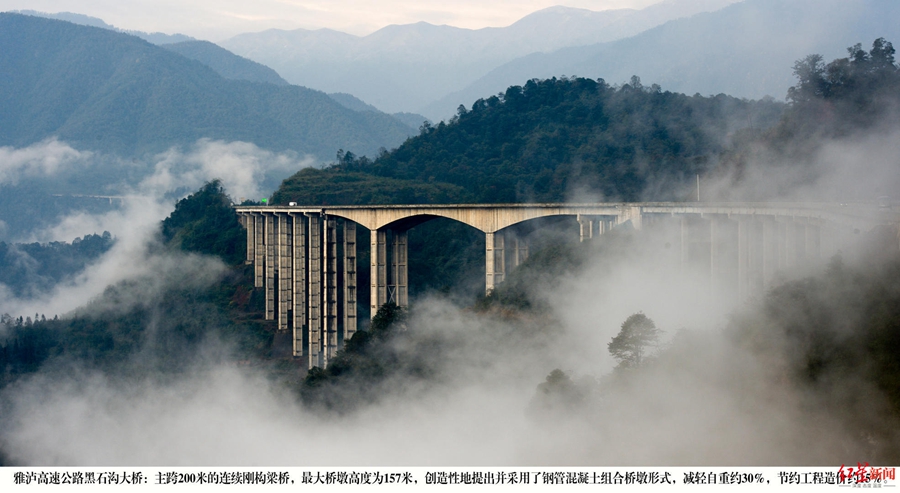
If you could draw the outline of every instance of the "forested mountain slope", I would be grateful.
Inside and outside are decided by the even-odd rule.
[[[394,147],[406,138],[411,129],[386,114],[354,112],[340,105],[323,93],[300,87],[227,80],[200,63],[123,33],[42,18],[4,13],[0,17],[0,71],[4,76],[0,81],[0,146],[23,146],[55,136],[82,149],[98,150],[124,155],[140,155],[162,151],[172,146],[192,143],[202,138],[246,141],[271,150],[290,150],[327,160],[339,147],[369,154],[381,147]]]
[[[101,235],[95,234],[86,235],[82,238],[76,238],[70,243],[59,242],[20,244],[11,244],[0,241],[0,285],[8,287],[13,295],[21,297],[34,295],[48,290],[61,281],[78,273],[110,248],[114,241],[107,231]]]
[[[289,84],[272,69],[261,64],[234,54],[208,41],[186,41],[162,45],[167,49],[186,57],[200,62],[216,71],[221,76],[227,79],[242,80],[254,82],[261,82],[284,86]]]
[[[333,168],[322,173],[333,173],[333,195],[346,183],[359,181],[341,173],[356,172],[382,178],[410,180],[419,184],[451,184],[461,192],[454,198],[486,203],[581,200],[681,200],[695,175],[706,173],[716,165],[716,159],[739,129],[752,126],[760,130],[776,123],[784,105],[771,101],[746,101],[722,95],[714,97],[689,96],[664,91],[656,85],[646,87],[637,79],[616,89],[600,79],[554,79],[529,81],[523,86],[509,87],[504,94],[475,102],[470,110],[463,109],[448,123],[423,127],[421,134],[390,152],[383,152],[373,159],[344,153]],[[310,170],[287,180],[274,198],[278,202],[335,203],[300,183],[315,175]],[[445,201],[436,195],[424,201]]]

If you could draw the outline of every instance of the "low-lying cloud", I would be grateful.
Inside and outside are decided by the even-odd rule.
[[[236,200],[243,198],[258,200],[261,194],[272,192],[261,188],[264,182],[274,176],[278,182],[302,168],[313,165],[315,161],[310,157],[300,157],[293,153],[275,153],[261,149],[251,143],[243,142],[229,142],[201,139],[188,150],[172,149],[156,157],[155,170],[153,174],[142,181],[139,186],[140,190],[157,195],[163,195],[172,191],[183,189],[196,190],[204,183],[214,179],[219,179],[228,194]]]
[[[0,147],[0,185],[14,185],[24,178],[45,177],[52,176],[64,168],[72,166],[82,166],[94,155],[90,152],[76,150],[67,144],[55,138],[51,138],[24,148]]]

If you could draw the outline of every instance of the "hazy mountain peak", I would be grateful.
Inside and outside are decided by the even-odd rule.
[[[76,24],[107,29],[115,30],[115,27],[106,23],[101,19],[94,17],[76,13],[68,12],[49,13],[32,10],[15,10],[11,12],[20,14],[66,21]]]
[[[606,14],[614,12],[619,12],[624,13],[637,11],[634,9],[608,9],[600,11],[594,11],[587,9],[566,6],[560,5],[556,5],[536,11],[523,17],[514,24],[533,19],[540,18],[544,18],[552,16],[583,17],[590,17],[599,14]]]
[[[234,54],[227,50],[213,43],[207,41],[197,40],[167,44],[162,47],[188,58],[196,60],[213,69],[220,75],[228,79],[268,83],[279,85],[289,85],[286,81],[270,68],[248,59]]]
[[[586,15],[596,12],[586,9],[561,5],[555,5],[536,11],[531,14],[525,16],[523,19],[537,14],[546,13],[564,13],[569,14],[574,13],[578,13]],[[625,9],[628,10],[633,10],[631,9]]]
[[[540,10],[528,15],[506,28],[510,35],[515,38],[516,42],[528,47],[527,53],[551,51],[562,47],[589,44],[607,40],[607,27],[616,22],[628,18],[637,11],[630,9],[614,9],[598,11],[561,6],[555,6]]]
[[[716,10],[737,0],[670,0],[641,10],[621,9],[594,11],[557,5],[531,13],[509,26],[497,28],[469,29],[420,22],[402,25],[390,25],[363,37],[323,30],[238,35],[220,44],[228,50],[273,68],[291,83],[318,89],[330,93],[340,92],[354,95],[390,113],[401,111],[421,111],[431,103],[470,84],[500,65],[534,53],[548,53],[562,48],[589,45],[630,37],[671,20],[703,11]],[[447,114],[425,113],[428,117],[436,120]]]
[[[411,34],[418,35],[425,35],[433,33],[443,34],[448,33],[456,33],[473,32],[474,30],[441,24],[441,25],[432,24],[425,21],[420,21],[412,24],[394,24],[386,26],[364,37],[367,39],[373,38],[396,37],[407,37]]]
[[[13,13],[69,22],[74,24],[92,27],[96,27],[132,35],[154,44],[161,45],[195,40],[191,37],[180,33],[173,34],[169,34],[158,32],[150,33],[139,31],[120,29],[112,25],[106,23],[101,19],[81,14],[69,12],[48,13],[31,10],[10,11]]]

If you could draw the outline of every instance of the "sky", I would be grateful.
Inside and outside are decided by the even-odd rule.
[[[532,12],[556,5],[599,11],[608,9],[629,8],[641,9],[660,0],[497,0],[490,2],[478,0],[382,0],[376,1],[354,0],[258,0],[251,2],[240,0],[0,0],[0,11],[33,10],[50,13],[71,12],[97,17],[121,29],[172,34],[181,33],[200,39],[220,41],[237,34],[274,28],[285,29],[306,29],[329,28],[362,36],[390,24],[407,24],[421,21],[472,29],[507,26]]]

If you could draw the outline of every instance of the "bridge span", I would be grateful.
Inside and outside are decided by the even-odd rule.
[[[468,225],[485,233],[485,288],[488,293],[504,280],[508,269],[516,267],[528,257],[527,239],[511,233],[517,225],[542,217],[571,216],[577,220],[579,237],[583,242],[617,227],[643,229],[666,223],[674,233],[673,238],[682,265],[698,252],[707,257],[711,291],[717,290],[722,280],[721,271],[736,271],[735,281],[741,297],[768,284],[777,271],[807,260],[831,256],[849,236],[886,224],[896,228],[900,215],[886,208],[862,204],[802,203],[651,203],[386,205],[348,206],[237,206],[236,211],[247,232],[247,264],[254,264],[254,285],[265,290],[267,320],[277,320],[278,330],[292,333],[294,357],[307,356],[308,366],[324,366],[334,357],[341,341],[349,339],[357,329],[357,224],[370,230],[371,273],[370,304],[372,317],[382,304],[392,301],[403,307],[408,306],[408,231],[417,225],[435,218],[448,218]]]

